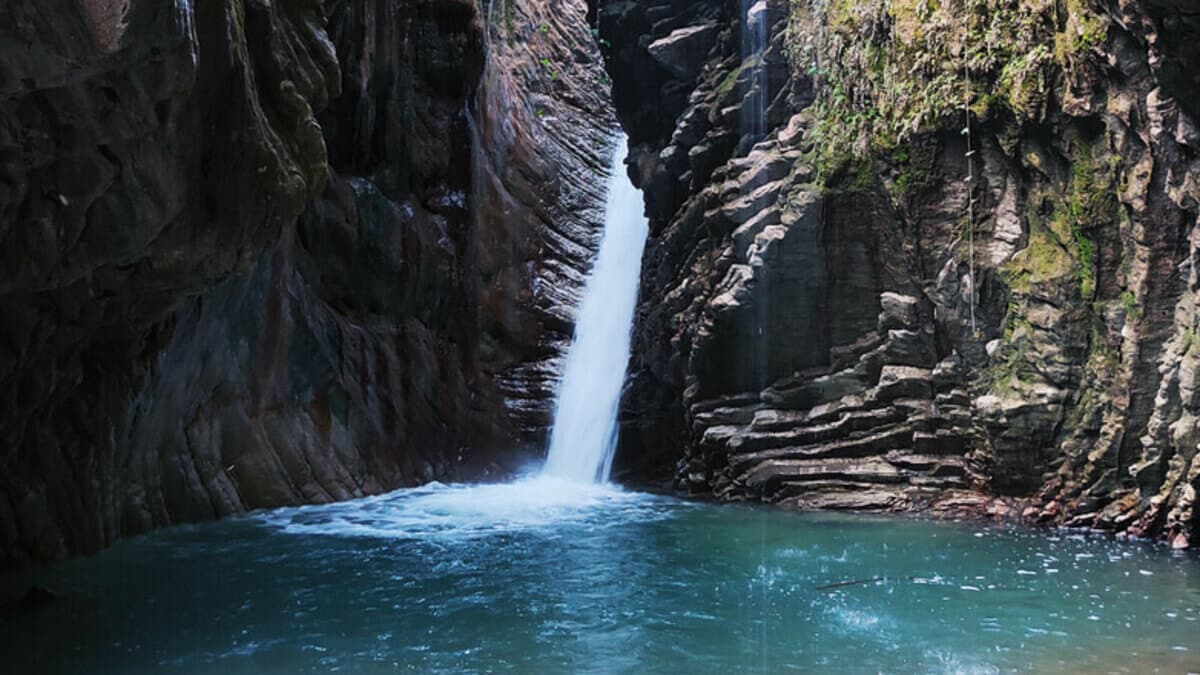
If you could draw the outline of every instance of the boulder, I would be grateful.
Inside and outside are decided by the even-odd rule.
[[[932,389],[931,385],[932,375],[930,370],[908,366],[887,365],[882,368],[879,383],[873,393],[873,400],[883,402],[893,401],[899,399],[932,399]]]
[[[865,391],[866,387],[862,380],[852,371],[844,371],[811,379],[794,387],[784,389],[773,387],[764,391],[762,395],[763,401],[772,405],[785,408],[811,408],[820,404],[829,403]]]
[[[696,78],[705,62],[705,58],[715,42],[718,32],[715,24],[704,24],[679,28],[668,35],[651,43],[647,49],[657,62],[681,80],[690,82]]]
[[[919,300],[911,296],[890,292],[885,292],[880,295],[881,311],[878,321],[878,329],[880,333],[885,333],[890,330],[911,328],[917,325]]]

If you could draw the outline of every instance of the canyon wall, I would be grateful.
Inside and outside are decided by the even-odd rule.
[[[635,146],[633,159],[652,222],[629,383],[624,399],[618,465],[634,475],[667,476],[682,490],[729,500],[759,500],[800,507],[976,514],[1097,528],[1190,546],[1200,534],[1197,412],[1200,173],[1196,93],[1200,58],[1200,13],[1185,3],[1125,0],[731,1],[596,2],[617,111]]]
[[[17,0],[0,8],[0,426],[0,567],[85,553],[154,527],[288,504],[329,502],[431,480],[479,478],[508,470],[540,449],[548,422],[555,367],[570,336],[573,306],[602,220],[604,172],[614,138],[607,83],[581,1],[500,0],[480,10],[469,0],[216,0]]]
[[[342,0],[17,0],[0,12],[0,567],[88,552],[154,527],[288,504],[329,502],[432,480],[493,477],[536,455],[543,445],[557,370],[602,214],[602,177],[614,138],[609,86],[651,222],[617,464],[628,476],[664,476],[688,493],[793,506],[994,515],[1162,538],[1184,548],[1198,539],[1197,262],[1200,13],[1171,0],[766,1],[732,0]]]

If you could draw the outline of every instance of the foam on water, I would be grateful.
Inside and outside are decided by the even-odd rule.
[[[330,505],[289,508],[256,515],[261,522],[290,534],[395,539],[441,537],[472,537],[500,533],[559,528],[575,523],[594,522],[596,510],[605,512],[605,522],[630,522],[655,518],[661,514],[662,499],[651,495],[626,491],[609,484],[580,483],[551,476],[536,476],[505,484],[449,485],[436,483],[379,496]]]
[[[626,172],[627,138],[617,138],[608,188],[605,223],[596,260],[585,287],[555,406],[555,419],[547,460],[540,475],[505,484],[445,485],[437,483],[380,496],[331,505],[285,509],[257,516],[264,524],[290,534],[395,539],[472,537],[500,533],[559,528],[574,523],[597,524],[596,511],[604,512],[600,523],[631,522],[657,517],[660,498],[628,492],[607,484],[615,443],[616,418],[629,355],[631,326],[636,302],[642,252],[648,232],[641,194],[631,183]]]

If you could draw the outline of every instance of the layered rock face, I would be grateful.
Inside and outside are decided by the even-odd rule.
[[[547,424],[555,364],[570,334],[571,312],[602,218],[602,178],[613,137],[607,90],[582,0],[556,3],[510,0],[482,10],[466,0],[347,1],[38,0],[7,3],[0,13],[0,343],[0,566],[87,552],[150,528],[264,507],[350,498],[427,480],[476,477],[503,470],[539,446]]]
[[[765,500],[803,507],[991,513],[1163,538],[1182,548],[1198,541],[1197,370],[1197,217],[1200,197],[1195,92],[1200,15],[1176,3],[1120,1],[813,2],[599,2],[601,34],[614,42],[608,57],[618,112],[638,149],[635,161],[652,222],[618,462],[632,471],[669,472],[680,489],[736,500]]]

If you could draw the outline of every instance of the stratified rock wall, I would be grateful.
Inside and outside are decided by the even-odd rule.
[[[476,477],[503,470],[538,449],[546,428],[556,363],[569,336],[574,300],[597,233],[612,125],[606,86],[582,0],[556,3],[511,0],[495,3],[487,20],[470,0],[275,1],[19,0],[0,7],[0,392],[0,566],[97,550],[117,538],[171,523],[209,519],[254,508],[344,499],[429,480]]]
[[[810,2],[598,2],[619,115],[640,147],[635,161],[652,223],[618,463],[631,471],[670,473],[680,489],[727,498],[782,502],[800,507],[993,513],[1161,537],[1181,547],[1197,540],[1197,460],[1197,218],[1200,194],[1195,102],[1200,16],[1180,3],[1121,1]]]

